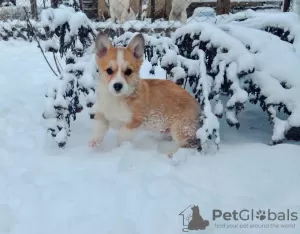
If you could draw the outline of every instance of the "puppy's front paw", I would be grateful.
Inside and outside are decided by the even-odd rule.
[[[92,139],[91,139],[88,144],[88,145],[90,148],[94,148],[96,146],[100,144],[100,142],[96,140]]]

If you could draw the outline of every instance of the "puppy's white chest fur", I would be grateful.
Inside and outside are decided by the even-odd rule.
[[[113,95],[108,91],[106,86],[104,84],[100,83],[97,91],[96,110],[98,112],[102,113],[106,119],[109,123],[109,126],[112,128],[118,129],[123,125],[131,120],[132,116],[132,114],[128,106],[117,97]]]

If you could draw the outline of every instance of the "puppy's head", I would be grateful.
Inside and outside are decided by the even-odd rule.
[[[135,89],[138,83],[140,67],[141,67],[143,60],[145,42],[142,34],[138,34],[132,38],[130,42],[127,47],[123,48],[113,47],[107,35],[100,32],[97,36],[95,41],[96,57],[96,62],[101,74],[101,79],[103,79],[108,88],[109,92],[116,96],[120,96],[123,95],[127,96],[131,94]]]

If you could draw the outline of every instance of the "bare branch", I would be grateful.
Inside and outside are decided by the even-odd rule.
[[[58,65],[58,62],[54,52],[53,53],[53,58],[57,69],[59,73],[60,75],[61,73],[61,71]]]
[[[45,55],[45,54],[40,44],[39,40],[38,40],[32,25],[30,21],[30,19],[27,11],[25,7],[24,6],[24,10],[26,15],[26,19],[28,23],[28,27],[29,26],[35,40],[38,44],[38,46],[40,49],[47,63],[54,74],[55,76],[59,76],[57,74],[52,67],[49,62]]]

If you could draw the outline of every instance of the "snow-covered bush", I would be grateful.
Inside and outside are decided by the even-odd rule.
[[[240,87],[239,80],[244,77],[254,72],[255,68],[253,56],[242,43],[235,39],[216,27],[212,27],[211,24],[202,23],[200,24],[187,26],[177,30],[173,36],[175,43],[179,50],[177,60],[173,58],[171,76],[178,84],[177,72],[183,69],[186,74],[185,78],[182,71],[179,84],[184,84],[188,83],[197,99],[201,105],[203,110],[203,126],[198,132],[199,137],[204,144],[210,138],[215,137],[215,143],[219,144],[219,127],[217,117],[222,117],[224,109],[223,105],[220,99],[220,95],[223,94],[230,97],[226,104],[225,111],[227,121],[230,126],[235,126],[239,129],[238,113],[244,108],[244,104],[247,100],[248,96],[246,91]],[[170,67],[170,62],[167,58],[166,60]],[[174,54],[169,56],[174,58]]]
[[[293,140],[300,140],[300,66],[300,59],[295,52],[293,45],[271,34],[261,30],[228,24],[220,27],[228,34],[240,40],[249,50],[254,56],[256,64],[256,69],[254,73],[247,77],[243,85],[244,89],[249,93],[250,101],[255,104],[259,103],[263,110],[269,114],[270,120],[274,125],[274,130],[271,144],[279,143],[286,139]],[[282,110],[288,116],[286,120],[280,119],[276,114]]]
[[[44,27],[49,37],[43,44],[45,52],[55,53],[59,53],[61,57],[65,59],[65,66],[62,68],[55,84],[48,92],[46,96],[48,100],[46,109],[43,114],[43,117],[50,120],[49,130],[60,147],[64,147],[67,141],[67,137],[70,136],[70,121],[76,119],[76,114],[82,111],[83,106],[80,102],[80,94],[84,94],[86,101],[85,106],[92,107],[95,90],[94,87],[94,73],[96,73],[96,68],[93,64],[89,67],[90,55],[92,52],[95,33],[92,28],[91,23],[85,14],[79,11],[76,12],[73,8],[61,6],[56,9],[49,8],[41,13],[41,23]]]
[[[0,40],[19,39],[25,40],[28,41],[32,41],[34,34],[38,39],[45,40],[47,37],[46,33],[44,29],[40,24],[40,23],[33,20],[30,20],[31,25],[28,24],[28,21],[10,20],[8,20],[4,22],[0,20]]]
[[[208,99],[212,100],[216,103],[214,112],[215,116],[222,116],[222,105],[219,98],[220,94],[226,95],[230,97],[226,104],[225,112],[227,121],[229,125],[239,126],[237,115],[244,107],[244,103],[247,101],[249,96],[252,103],[259,103],[263,110],[268,112],[271,121],[274,125],[274,129],[271,144],[276,144],[286,140],[300,140],[300,101],[300,67],[299,69],[300,60],[296,53],[295,44],[292,44],[280,36],[279,38],[269,33],[265,28],[257,29],[247,27],[237,26],[237,24],[225,24],[218,27],[213,27],[207,24],[202,23],[200,24],[183,27],[175,32],[174,37],[175,42],[179,49],[180,56],[174,66],[176,70],[173,74],[176,74],[180,68],[176,68],[176,63],[178,67],[183,67],[188,75],[182,79],[186,79],[179,83],[186,83],[186,80],[192,86],[193,92],[198,100],[197,93],[198,81],[206,76],[207,91]],[[199,75],[195,70],[197,63],[191,61],[183,62],[186,58],[194,60],[202,60],[199,51],[202,51],[202,57],[205,53],[205,59],[203,59],[205,66],[200,67],[200,72],[205,70],[207,74]],[[281,119],[275,114],[283,110],[288,116],[285,121]],[[199,132],[204,131],[209,132],[213,130],[203,126]],[[197,78],[189,77],[189,74],[196,74]],[[296,35],[292,35],[293,30],[289,30],[295,41]],[[294,24],[300,23],[299,21],[295,21]],[[204,115],[207,115],[205,110],[204,106]],[[204,94],[203,89],[200,96]],[[210,113],[210,117],[214,116]]]
[[[6,21],[12,19],[25,20],[26,18],[26,13],[25,15],[24,7],[19,6],[15,6],[11,5],[12,6],[6,6],[0,7],[0,21]],[[28,7],[26,7],[27,11],[30,11],[30,8]]]
[[[294,47],[299,57],[300,55],[300,25],[299,23],[300,17],[296,14],[292,12],[278,13],[274,13],[256,12],[252,10],[247,10],[247,11],[234,14],[230,16],[226,19],[222,20],[221,24],[234,23],[240,25],[244,27],[248,27],[266,31],[280,37],[280,39],[291,43]]]
[[[24,26],[20,28],[18,28],[13,25],[9,22],[0,22],[0,40],[7,40],[11,38],[15,38],[22,37],[23,35],[23,39],[26,40],[27,40],[27,37],[25,36],[27,31],[26,26]]]

